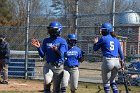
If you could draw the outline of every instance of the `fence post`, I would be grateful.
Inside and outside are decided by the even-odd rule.
[[[75,12],[75,33],[77,36],[77,29],[78,31],[77,27],[78,23],[77,24],[78,20],[78,10],[79,12],[78,7],[79,0],[75,0],[76,2],[75,3],[76,7]]]
[[[113,30],[114,32],[114,28],[115,18],[115,0],[112,0],[112,22]]]
[[[30,9],[30,0],[27,0],[27,17],[26,21],[27,19],[26,31],[25,36],[26,34],[25,38],[26,36],[25,41],[25,78],[26,80],[28,76],[27,72],[28,68],[28,46],[29,40],[28,42],[29,36],[28,38],[29,32],[29,23]]]

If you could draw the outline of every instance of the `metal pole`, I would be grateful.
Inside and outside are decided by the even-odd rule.
[[[112,0],[112,20],[113,32],[114,30],[115,18],[115,0]]]
[[[75,33],[77,36],[78,27],[77,29],[78,21],[78,6],[79,0],[76,0],[76,4],[75,15]]]
[[[30,0],[27,0],[27,23],[26,27],[27,25],[26,30],[25,36],[26,34],[25,43],[25,79],[27,79],[28,75],[27,75],[28,61],[28,44],[29,36],[28,38],[29,32],[29,23],[30,9]]]

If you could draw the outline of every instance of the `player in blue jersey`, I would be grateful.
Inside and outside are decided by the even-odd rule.
[[[111,24],[107,22],[105,23],[103,23],[101,27],[101,31],[100,32],[102,36],[99,40],[98,40],[97,36],[94,40],[94,51],[96,51],[101,48],[101,49],[103,56],[103,61],[101,69],[102,69],[102,77],[103,85],[105,93],[110,93],[110,86],[111,86],[113,93],[118,93],[118,90],[117,85],[115,81],[115,76],[116,78],[117,73],[120,68],[124,69],[124,56],[122,52],[119,40],[117,39],[114,30],[113,32],[113,28]],[[120,56],[120,60],[119,61],[118,55]]]
[[[60,38],[60,34],[62,30],[62,25],[58,22],[51,22],[47,28],[48,30],[48,34],[49,32],[50,37],[44,39],[42,45],[41,47],[41,45],[37,39],[32,39],[32,45],[36,47],[37,47],[37,49],[39,53],[39,54],[43,59],[44,55],[46,59],[46,64],[45,64],[43,69],[44,79],[44,93],[49,93],[51,92],[50,87],[51,89],[51,83],[53,80],[53,93],[60,93],[60,84],[63,76],[64,62],[64,53],[67,51],[68,47],[66,40],[61,37]]]
[[[61,91],[62,93],[66,93],[66,88],[68,85],[69,76],[70,74],[70,85],[71,93],[75,93],[76,90],[78,86],[79,74],[79,70],[78,68],[80,64],[80,62],[82,62],[84,58],[83,55],[83,53],[80,48],[76,46],[77,40],[77,36],[74,34],[69,34],[67,38],[68,46],[68,50],[65,54],[66,60],[64,64],[65,65],[65,69],[66,71],[64,71],[64,76],[62,82],[62,86]],[[69,72],[69,75],[68,76],[66,70],[67,71]]]

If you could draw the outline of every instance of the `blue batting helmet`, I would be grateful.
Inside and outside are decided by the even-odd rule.
[[[113,28],[111,24],[107,22],[105,24],[104,22],[101,26],[101,30],[106,30],[108,32],[113,32]]]
[[[77,40],[77,36],[74,34],[69,34],[68,37],[69,40],[73,39],[71,40]]]
[[[58,22],[51,22],[47,28],[50,29],[48,28],[52,28],[57,29],[57,32],[61,32],[62,30],[62,25]]]

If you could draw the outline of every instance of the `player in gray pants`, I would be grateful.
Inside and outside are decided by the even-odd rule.
[[[45,64],[43,69],[44,79],[44,93],[50,93],[51,91],[51,82],[53,82],[53,93],[60,93],[60,84],[63,76],[64,64],[63,66],[64,62],[64,53],[67,51],[68,47],[66,40],[60,37],[60,34],[62,30],[62,25],[58,22],[51,22],[47,28],[48,30],[48,34],[49,32],[50,37],[44,39],[42,45],[41,47],[41,45],[37,39],[32,39],[32,45],[36,47],[38,51],[40,56],[43,58],[45,55],[46,60],[46,64]]]
[[[78,63],[83,61],[83,53],[80,48],[79,48],[76,46],[77,38],[75,34],[69,34],[67,39],[68,45],[68,50],[65,54],[66,59],[65,64],[64,62],[65,68],[64,75],[62,80],[61,93],[66,93],[66,89],[68,85],[69,75],[70,77],[70,85],[71,93],[75,93],[76,89],[77,91],[79,76],[79,68],[78,68],[80,64],[81,63]]]
[[[124,66],[124,61],[123,63],[124,58],[121,48],[119,40],[117,39],[115,34],[114,32],[111,24],[107,22],[108,23],[103,23],[101,27],[101,32],[100,32],[102,36],[99,40],[98,42],[98,38],[95,38],[94,41],[94,51],[96,51],[100,49],[101,48],[103,55],[103,63],[101,68],[102,70],[102,75],[103,85],[105,93],[110,93],[110,85],[113,91],[113,93],[118,93],[118,90],[117,85],[115,81],[115,78],[119,69],[122,68],[123,70]],[[119,60],[118,55],[120,55],[120,61]],[[120,62],[122,63],[120,65],[119,61]]]

